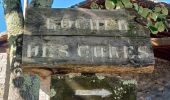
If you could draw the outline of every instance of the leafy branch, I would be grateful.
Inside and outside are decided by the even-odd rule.
[[[146,24],[147,28],[149,28],[151,32],[151,33],[156,34],[159,32],[163,32],[163,31],[167,30],[168,27],[166,18],[168,14],[168,9],[165,7],[154,7],[153,9],[145,8],[144,8],[136,3],[133,3],[129,0],[106,0],[105,3],[106,10],[107,9],[114,9],[127,8],[131,8],[135,9],[140,16],[146,19],[147,19],[147,26]]]

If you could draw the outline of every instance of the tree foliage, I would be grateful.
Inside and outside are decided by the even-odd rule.
[[[135,10],[141,17],[147,20],[147,24],[146,27],[152,32],[150,33],[157,34],[158,32],[162,32],[166,30],[167,30],[168,25],[167,24],[167,20],[166,18],[168,14],[168,9],[165,7],[154,7],[153,9],[145,8],[141,6],[136,3],[133,3],[129,0],[106,0],[105,3],[105,8],[109,10],[114,9],[127,8],[131,8]]]

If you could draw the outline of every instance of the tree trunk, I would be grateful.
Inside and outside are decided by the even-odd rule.
[[[8,66],[7,65],[9,73],[7,73],[8,80],[6,80],[6,86],[5,86],[7,90],[6,93],[7,95],[4,96],[4,100],[38,100],[39,81],[39,77],[35,75],[34,76],[28,75],[24,75],[22,72],[21,66],[22,50],[22,36],[24,27],[24,23],[21,5],[21,1],[19,0],[4,0],[4,4],[5,16],[7,27],[8,36],[9,50],[8,63],[9,61]],[[9,92],[8,90],[9,87]]]
[[[22,9],[20,0],[4,0],[4,4],[5,16],[7,26],[8,38],[9,46],[9,50],[8,69],[9,73],[7,73],[8,81],[7,79],[6,86],[6,94],[9,94],[4,96],[4,100],[38,100],[39,96],[39,88],[40,80],[39,76],[35,75],[31,75],[23,74],[22,71],[21,63],[22,55],[22,35],[24,32],[24,21]],[[51,7],[52,5],[53,0],[33,0],[32,2],[32,6],[35,7]]]

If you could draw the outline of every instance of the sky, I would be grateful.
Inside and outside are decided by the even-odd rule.
[[[84,0],[54,0],[53,6],[51,7],[56,8],[67,8],[71,6],[79,3],[83,1],[86,1]],[[2,3],[3,5],[2,1],[4,0],[0,0],[0,32],[2,32],[6,31],[6,27],[4,17],[4,13]],[[170,0],[160,0],[161,2],[165,2],[170,3]],[[23,3],[23,0],[22,1]]]

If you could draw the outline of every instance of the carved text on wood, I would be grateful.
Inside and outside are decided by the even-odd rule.
[[[33,36],[31,37],[24,37],[25,40],[23,44],[23,62],[28,64],[35,63],[33,64],[38,63],[42,65],[45,64],[55,65],[60,64],[92,64],[96,65],[101,64],[112,64],[114,65],[131,64],[132,66],[149,64],[153,64],[153,54],[151,50],[152,50],[149,43],[148,44],[149,40],[144,38],[136,39],[123,38],[119,37],[120,38],[106,37],[93,37],[75,36],[71,37],[59,36],[54,37],[52,36],[43,36],[41,37],[37,36]]]

